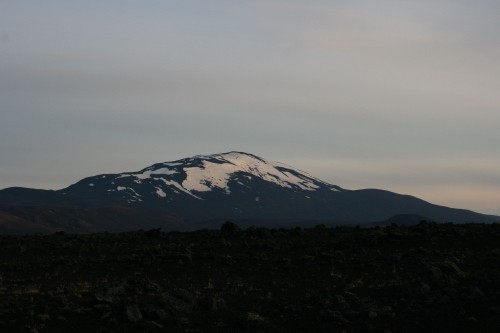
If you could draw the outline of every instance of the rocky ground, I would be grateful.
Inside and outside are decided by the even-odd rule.
[[[500,225],[463,225],[424,223],[411,227],[394,226],[367,228],[327,228],[320,226],[310,229],[275,230],[255,228],[243,230],[227,222],[220,230],[164,233],[157,230],[112,234],[75,235],[60,233],[42,236],[0,236],[0,332],[498,332],[500,327]]]

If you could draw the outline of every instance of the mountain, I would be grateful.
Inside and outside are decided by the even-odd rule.
[[[426,216],[434,221],[473,222],[494,222],[500,218],[460,209],[455,209],[434,205],[414,197],[377,189],[347,190],[320,180],[303,171],[281,163],[269,161],[251,154],[240,152],[230,152],[222,154],[200,155],[171,162],[158,163],[136,172],[126,172],[118,174],[104,174],[86,178],[64,189],[55,191],[20,188],[8,188],[0,191],[0,232],[46,232],[56,230],[76,232],[115,231],[145,228],[190,229],[218,226],[223,218],[238,221],[243,225],[284,226],[318,223],[361,224],[387,220],[394,216],[403,214]]]

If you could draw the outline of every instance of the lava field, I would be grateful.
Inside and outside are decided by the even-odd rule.
[[[28,236],[0,235],[0,332],[305,332],[498,332],[500,328],[500,224],[440,224],[423,222],[414,226],[392,226],[370,228],[317,226],[309,229],[268,229],[251,227],[244,230],[227,221],[219,230],[203,230],[191,232],[162,232],[158,230],[80,235],[62,233]]]

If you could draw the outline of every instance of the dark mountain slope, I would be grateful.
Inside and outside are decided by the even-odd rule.
[[[434,205],[414,197],[381,190],[371,189],[351,191],[322,181],[302,171],[281,163],[269,161],[248,153],[231,152],[223,154],[197,156],[172,162],[158,163],[139,171],[116,174],[104,174],[86,178],[64,189],[56,191],[15,188],[10,188],[0,191],[0,211],[37,225],[42,229],[32,228],[32,224],[22,223],[26,231],[65,230],[75,232],[114,231],[158,227],[168,230],[208,226],[204,221],[217,221],[222,219],[243,220],[267,220],[269,227],[309,220],[331,223],[360,224],[386,220],[397,214],[421,215],[440,222],[488,222],[499,221],[498,217],[485,215],[465,210]],[[0,230],[5,232],[12,229],[2,228],[0,223]],[[9,226],[14,221],[9,217]]]

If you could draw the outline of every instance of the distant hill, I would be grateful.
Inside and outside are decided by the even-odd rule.
[[[312,221],[319,223],[342,224],[363,224],[387,220],[394,216],[419,215],[438,222],[499,222],[499,217],[435,205],[414,197],[376,189],[348,190],[313,177],[305,172],[284,164],[267,160],[251,154],[240,152],[230,152],[221,154],[196,156],[175,161],[155,164],[139,171],[116,174],[104,174],[86,178],[66,188],[57,191],[20,188],[8,188],[0,191],[0,232],[49,232],[57,230],[76,232],[116,231],[161,227],[165,230],[187,230],[214,226],[215,222],[226,219],[237,221],[266,221],[266,226],[311,225]]]

